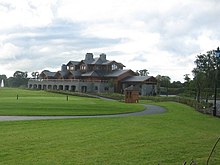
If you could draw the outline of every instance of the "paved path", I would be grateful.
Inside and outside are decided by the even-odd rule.
[[[145,110],[138,112],[129,113],[123,114],[118,114],[104,115],[86,116],[0,116],[0,121],[10,121],[27,120],[37,120],[54,119],[60,119],[77,118],[99,118],[114,117],[118,117],[135,116],[140,116],[144,115],[157,114],[166,112],[167,111],[163,108],[159,106],[144,104],[145,108]]]

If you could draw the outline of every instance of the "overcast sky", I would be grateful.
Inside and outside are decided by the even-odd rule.
[[[220,1],[216,0],[113,0],[9,0],[0,0],[0,74],[5,74],[9,77],[17,70],[28,72],[30,77],[32,71],[40,71],[47,69],[54,71],[59,70],[61,65],[67,63],[71,60],[82,60],[87,52],[92,52],[96,58],[102,53],[107,54],[107,59],[123,63],[127,67],[124,69],[131,69],[134,71],[142,69],[147,69],[152,76],[161,75],[165,75],[170,77],[172,81],[183,81],[183,74],[190,74],[194,66],[194,62],[196,55],[215,49],[220,45]]]

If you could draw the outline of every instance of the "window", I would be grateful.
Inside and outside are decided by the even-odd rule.
[[[81,70],[86,70],[86,65],[81,65],[80,68],[81,66]]]
[[[74,70],[74,66],[68,66],[68,68],[67,69],[71,71],[72,70]]]
[[[117,69],[117,65],[115,64],[116,63],[112,64],[112,70],[116,70]]]

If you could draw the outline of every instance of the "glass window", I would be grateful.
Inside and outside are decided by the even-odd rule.
[[[112,70],[116,70],[117,69],[117,65],[116,64],[112,64]]]

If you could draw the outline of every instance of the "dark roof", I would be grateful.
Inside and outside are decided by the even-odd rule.
[[[152,76],[131,76],[126,78],[121,82],[141,82],[146,81],[155,77]]]
[[[130,70],[116,70],[104,76],[107,77],[117,77],[127,72],[132,71]]]
[[[97,65],[106,65],[111,63],[113,61],[107,61],[109,60],[102,61],[100,57],[99,58],[95,58],[92,60],[82,60],[82,62],[86,63],[84,64]]]
[[[118,63],[118,65],[122,66],[120,67],[124,67],[126,66],[121,63]]]
[[[98,70],[93,71],[87,72],[81,75],[82,76],[87,77],[91,76],[89,77],[117,77],[121,75],[130,71],[134,72],[131,70],[116,70],[112,72],[108,73],[104,72],[106,71]]]
[[[113,61],[106,60],[106,61],[101,64],[103,65],[108,65],[112,63]]]
[[[91,64],[100,64],[98,65],[103,64],[103,61],[100,59],[102,58],[95,58],[94,61],[91,62]]]
[[[81,76],[86,77],[103,77],[105,73],[102,71],[89,71],[91,72],[87,72],[81,75]]]
[[[86,63],[84,64],[97,65],[108,65],[112,63],[116,63],[118,65],[122,67],[126,67],[121,63],[119,63],[115,61],[104,60],[104,62],[99,56],[98,58],[94,58],[89,60],[83,60],[80,62]]]
[[[98,74],[94,71],[90,71],[92,72],[87,72],[81,75],[81,76],[85,77],[89,77],[87,76],[92,77],[98,77]]]
[[[50,72],[49,70],[46,70],[42,71],[41,75],[42,73],[47,77],[54,77],[56,73],[57,72]]]
[[[68,72],[63,71],[59,71],[55,73],[58,74],[59,74],[63,77],[65,77],[67,73]],[[55,76],[55,75],[54,74],[54,76]]]
[[[128,87],[123,90],[127,91],[139,91],[139,88],[136,86],[131,85],[131,86]]]
[[[66,64],[69,65],[77,65],[81,62],[77,61],[70,61]]]
[[[76,70],[78,71],[70,71],[69,73],[73,75],[74,76],[79,77],[77,76],[81,76],[81,75],[80,71]]]

